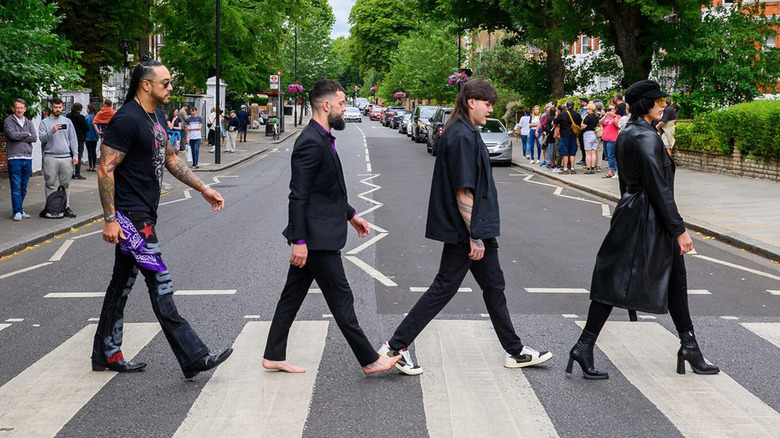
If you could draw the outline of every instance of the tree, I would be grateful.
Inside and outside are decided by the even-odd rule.
[[[297,33],[297,82],[308,88],[322,77],[330,75],[327,61],[331,52],[329,48],[331,40],[330,32],[335,21],[332,9],[326,0],[311,0],[306,12],[300,21],[290,23],[290,37],[285,40],[283,51],[283,70],[291,84],[294,79],[295,69],[295,36]]]
[[[135,53],[140,41],[147,39],[148,31],[149,11],[142,2],[135,0],[114,0],[107,2],[100,0],[56,0],[65,18],[57,26],[58,33],[69,38],[72,43],[72,48],[81,52],[80,64],[84,69],[84,78],[83,85],[92,89],[93,96],[102,97],[102,84],[112,69],[121,70],[125,63],[125,47],[122,41],[126,42],[130,54]]]
[[[28,103],[28,116],[34,116],[41,109],[35,104],[43,93],[47,93],[60,88],[69,88],[81,80],[82,70],[77,63],[78,53],[70,48],[69,41],[52,32],[61,18],[57,13],[57,5],[44,3],[37,0],[18,0],[0,5],[0,63],[4,72],[0,75],[0,106],[5,111],[10,109],[15,98],[24,98]]]
[[[349,21],[352,25],[350,32],[350,38],[357,56],[361,74],[371,69],[381,73],[389,70],[394,53],[403,37],[416,27],[418,23],[415,19],[416,11],[409,2],[402,0],[357,0],[350,13]]]
[[[767,38],[776,36],[780,21],[776,16],[758,20],[754,17],[764,15],[764,4],[754,4],[730,9],[721,7],[713,8],[694,20],[676,22],[677,29],[672,40],[666,44],[664,51],[659,54],[658,65],[663,70],[674,73],[663,78],[671,82],[672,88],[684,90],[677,100],[684,114],[690,115],[755,99],[764,92],[773,93],[780,92],[778,85],[780,78],[780,49],[763,47]]]
[[[360,96],[367,96],[370,92],[370,88],[373,84],[366,86],[360,85],[364,82],[360,76],[356,56],[352,47],[352,40],[342,36],[330,41],[328,48],[328,53],[325,62],[325,71],[328,77],[339,82],[345,87],[349,89],[355,85],[361,86]]]

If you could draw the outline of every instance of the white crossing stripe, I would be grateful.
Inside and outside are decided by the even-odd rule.
[[[16,322],[23,322],[24,320],[24,318],[8,318],[5,322],[13,323]]]
[[[653,320],[657,319],[657,317],[652,315],[638,315],[639,320],[640,319]]]
[[[597,345],[632,384],[670,420],[685,437],[706,437],[727,435],[731,437],[773,437],[780,429],[780,414],[768,406],[722,371],[718,375],[702,376],[693,374],[686,363],[687,372],[684,376],[676,374],[677,351],[679,347],[679,339],[659,324],[654,322],[608,322],[599,337]],[[585,322],[577,322],[583,328]]]
[[[428,289],[428,287],[410,287],[410,292],[426,292]],[[468,293],[473,292],[472,288],[468,287],[460,287],[457,291],[457,292],[462,293]]]
[[[711,292],[705,289],[690,289],[687,291],[688,295],[711,295]]]
[[[0,324],[0,331],[12,325],[10,324]]]
[[[578,294],[587,294],[590,292],[586,289],[582,288],[525,288],[526,292],[531,293],[555,293]]]
[[[44,298],[103,298],[106,292],[54,292],[44,295]],[[181,295],[188,296],[213,295],[234,295],[238,291],[234,289],[232,290],[178,290],[174,292],[174,295],[181,296]]]
[[[322,353],[324,349],[329,322],[323,321],[296,321],[291,327],[287,357],[290,362],[306,368],[306,373],[296,374],[265,371],[260,364],[271,322],[252,321],[247,323],[235,342],[233,356],[218,368],[205,386],[177,431],[173,437],[223,436],[228,437],[260,437],[301,436],[308,415],[310,402]]]
[[[752,332],[770,342],[779,348],[780,348],[780,323],[741,323],[739,324]]]
[[[579,316],[575,314],[563,314],[561,315],[565,318],[576,318]]]
[[[773,295],[780,295],[780,290],[767,290],[765,291]]]
[[[2,437],[52,437],[105,385],[118,373],[112,372],[92,372],[89,362],[96,325],[90,324],[41,359],[36,362],[0,388],[0,424],[4,430]],[[126,360],[132,359],[143,346],[150,342],[160,329],[159,324],[155,323],[129,323],[124,325],[124,335],[123,352]]]
[[[721,319],[728,320],[737,320],[740,318],[736,316],[720,316]]]
[[[519,369],[508,369],[503,367],[504,353],[489,321],[461,321],[433,320],[415,341],[417,357],[425,372],[420,376],[428,431],[431,438],[445,437],[510,436],[556,437],[557,433],[532,387]]]

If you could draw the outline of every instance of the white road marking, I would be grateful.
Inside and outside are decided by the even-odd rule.
[[[381,283],[386,286],[393,287],[398,285],[380,272],[360,259],[355,256],[346,255],[345,258],[363,270],[371,276]]]
[[[97,234],[102,233],[103,230],[101,229],[92,232],[76,236],[75,236],[70,239],[75,240],[80,239],[86,237]]]
[[[562,314],[562,317],[567,318],[578,318],[578,315],[574,314]]]
[[[410,292],[426,292],[428,289],[428,287],[410,287]],[[457,290],[458,293],[466,293],[473,292],[471,287],[462,287]]]
[[[68,340],[26,369],[0,388],[0,424],[4,429],[13,431],[2,436],[34,437],[52,437],[96,394],[118,373],[112,372],[93,372],[85,361],[91,354],[93,340],[96,328],[95,324],[89,324]],[[159,323],[126,323],[124,327],[125,333],[122,351],[126,360],[131,360],[160,330]]]
[[[73,239],[69,239],[65,241],[64,241],[61,246],[48,261],[53,262],[60,261],[69,247],[73,244],[74,240]]]
[[[388,233],[380,233],[370,239],[359,246],[345,253],[349,255],[354,255],[359,253],[363,250],[374,244],[380,240],[388,235]]]
[[[716,259],[711,257],[700,255],[694,255],[693,257],[730,267],[748,272],[776,280],[780,280],[780,276],[771,274],[761,271],[739,265],[724,261]]]
[[[415,341],[417,357],[426,370],[420,377],[423,394],[423,403],[430,438],[446,437],[509,436],[557,437],[557,433],[532,387],[520,369],[510,370],[503,367],[503,351],[489,321],[461,321],[433,320]]]
[[[52,264],[52,262],[45,262],[40,264],[31,266],[24,268],[8,273],[0,275],[0,279],[4,279],[15,275],[31,271],[38,268]]]
[[[523,288],[529,293],[553,293],[576,294],[587,294],[590,292],[586,289],[580,288]]]
[[[489,314],[485,313],[480,313],[479,316],[484,318],[488,318],[489,316]]]
[[[333,315],[331,314],[324,314],[323,313],[322,318],[333,318]]]
[[[675,373],[679,339],[659,324],[654,322],[608,322],[599,337],[598,346],[627,379],[674,424],[683,436],[694,437],[727,436],[734,437],[773,437],[780,428],[780,415],[722,371],[718,375],[706,376],[696,376],[689,369],[685,377]],[[579,327],[584,327],[584,322],[578,322]]]
[[[602,215],[605,217],[611,217],[610,206],[607,204],[602,204]]]
[[[232,295],[236,294],[237,290],[232,289],[230,290],[178,290],[174,292],[174,295]]]
[[[640,319],[649,320],[653,320],[657,319],[657,317],[652,315],[638,315],[639,320]]]
[[[105,296],[105,292],[55,292],[44,295],[44,298],[101,298]]]
[[[711,292],[705,289],[690,289],[687,291],[688,295],[711,295]]]
[[[780,323],[741,323],[739,324],[762,338],[768,341],[780,349]]]
[[[780,290],[767,290],[765,291],[773,295],[780,295]]]
[[[173,437],[223,436],[228,437],[250,436],[259,437],[302,436],[309,410],[315,381],[326,339],[329,323],[325,321],[296,321],[291,327],[287,358],[294,363],[307,369],[306,373],[293,375],[281,372],[268,372],[257,363],[262,356],[271,322],[252,321],[247,323],[235,342],[233,357],[216,369]]]
[[[190,191],[193,189],[189,188],[188,188],[183,191],[184,198],[177,199],[161,203],[159,203],[160,206],[164,205],[168,205],[174,203],[184,201],[192,198]]]
[[[4,321],[8,323],[23,322],[24,320],[24,318],[9,318]]]
[[[259,319],[262,317],[259,315],[245,315],[244,318],[247,319]]]
[[[589,203],[601,205],[602,207],[602,215],[605,217],[611,217],[610,208],[608,204],[598,201],[591,200],[580,197],[571,196],[562,194],[563,187],[552,184],[539,182],[533,180],[531,179],[535,176],[529,173],[524,179],[525,182],[536,184],[549,187],[555,187],[553,194],[560,197]],[[515,174],[520,176],[524,174],[522,174]]]
[[[99,322],[99,318],[88,318],[88,322]]]
[[[11,326],[11,324],[0,324],[0,331],[1,331],[6,328]]]
[[[367,172],[372,172],[372,168],[371,163],[366,163],[366,168]]]
[[[216,176],[212,177],[213,181],[217,184],[221,183],[221,180],[218,178],[238,178],[238,175],[223,175],[219,176]]]
[[[739,318],[735,316],[720,316],[721,319],[728,320],[738,320]]]

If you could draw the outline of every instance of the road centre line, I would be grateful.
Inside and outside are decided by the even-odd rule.
[[[38,268],[52,264],[52,262],[45,262],[40,264],[31,266],[14,271],[1,275],[0,274],[0,279],[4,279],[15,275],[31,271]]]
[[[8,318],[5,322],[9,323],[22,322],[24,321],[24,318]]]
[[[69,239],[65,241],[64,241],[61,246],[48,261],[53,262],[60,261],[69,247],[73,244],[74,240],[73,239]]]
[[[44,298],[101,298],[105,296],[105,292],[54,292],[44,295]],[[174,295],[181,296],[191,296],[214,295],[234,295],[238,291],[234,289],[232,290],[178,290],[174,292]]]
[[[735,264],[710,257],[701,255],[694,255],[693,257],[719,264],[741,270],[772,279],[776,280],[780,280],[780,276],[775,275],[754,269]]]
[[[428,287],[410,287],[410,292],[426,292],[428,289]],[[473,292],[472,288],[468,287],[461,287],[456,291],[459,293],[468,293]]]
[[[549,293],[572,294],[587,294],[590,292],[586,289],[582,288],[524,288],[526,292],[531,293]]]
[[[388,235],[388,233],[380,233],[373,237],[359,246],[347,252],[347,255],[354,255],[359,253]]]
[[[70,239],[75,240],[80,239],[84,237],[86,237],[97,234],[102,233],[103,230],[101,229],[92,232],[81,235],[75,236],[70,238]]]

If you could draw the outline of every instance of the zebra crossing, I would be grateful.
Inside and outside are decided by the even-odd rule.
[[[403,378],[421,388],[427,437],[529,436],[556,437],[560,433],[537,393],[545,388],[536,387],[526,377],[525,370],[503,368],[501,348],[489,320],[434,320],[415,341],[415,355],[426,371],[418,378]],[[271,322],[249,319],[235,340],[233,357],[210,375],[173,437],[225,436],[230,437],[301,437],[311,411],[321,358],[328,342],[329,321],[297,321],[290,331],[288,360],[307,369],[307,373],[294,375],[263,370],[259,363]],[[728,369],[714,376],[677,375],[674,367],[679,342],[677,336],[653,320],[633,322],[607,322],[596,346],[608,359],[610,364],[685,437],[776,437],[780,435],[780,414],[728,374]],[[88,360],[96,325],[89,324],[0,387],[0,437],[53,437],[118,374],[91,371]],[[123,351],[129,361],[154,340],[164,343],[157,323],[127,323]],[[748,334],[768,342],[780,354],[780,322],[734,322]],[[567,319],[565,323],[582,327],[584,322]],[[143,380],[143,373],[129,377]],[[604,391],[603,384],[592,390]],[[551,368],[550,373],[564,372]],[[355,389],[344,387],[345,393]]]

